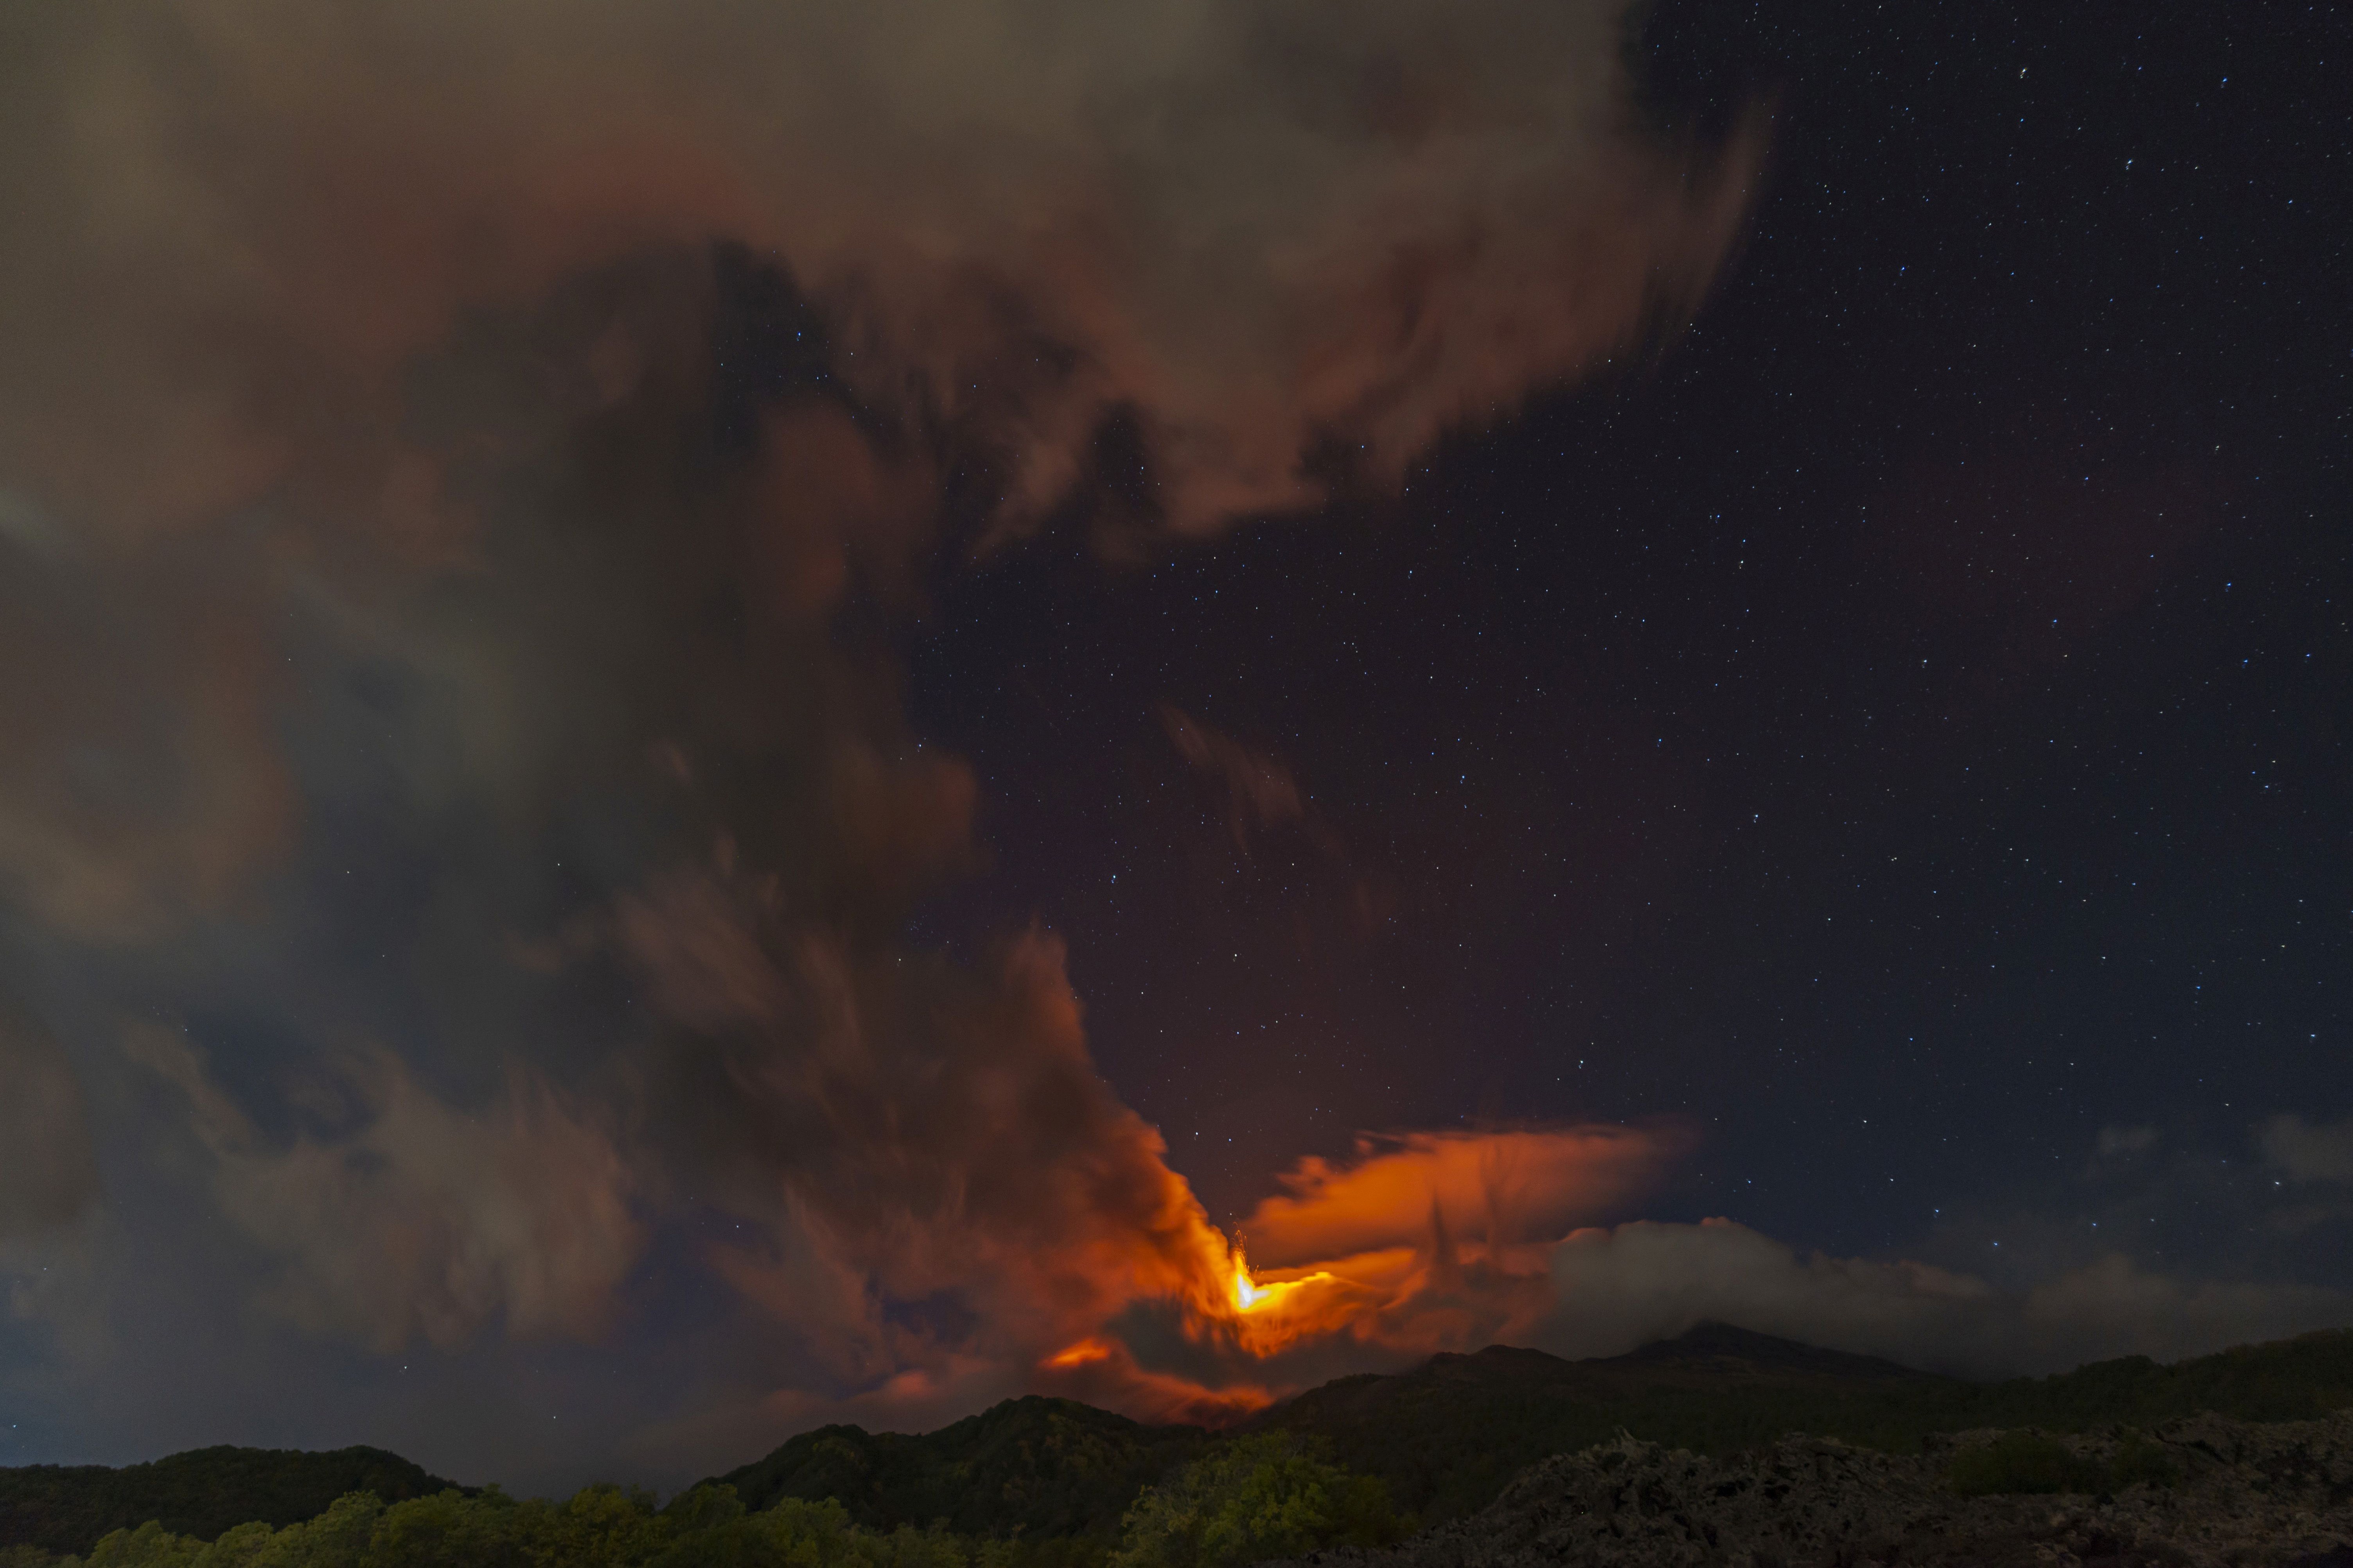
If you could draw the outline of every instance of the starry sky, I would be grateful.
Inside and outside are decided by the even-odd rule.
[[[2332,93],[2353,29],[2324,6],[2197,13],[1714,0],[1139,5],[1120,27],[1060,0],[776,6],[316,6],[152,3],[106,21],[0,9],[0,1463],[132,1460],[201,1444],[385,1445],[464,1481],[684,1483],[828,1419],[922,1430],[1019,1392],[1060,1392],[1154,1418],[1228,1419],[1323,1379],[1496,1341],[1610,1354],[1706,1318],[1978,1375],[2353,1323],[2353,707],[2347,146]]]
[[[2347,595],[2345,319],[2330,300],[2346,217],[2319,78],[2341,33],[2284,11],[2253,32],[2220,16],[2146,35],[2098,11],[2030,16],[1725,5],[1660,8],[1644,36],[1661,102],[1699,118],[1760,90],[1778,95],[1772,170],[1744,250],[1688,334],[1424,457],[1403,494],[1350,513],[1338,538],[1275,525],[1110,580],[1077,550],[1043,550],[960,583],[908,646],[913,710],[979,765],[998,870],[970,896],[1067,930],[1104,1069],[1190,1158],[1192,1180],[1239,1214],[1283,1152],[1365,1126],[1455,1118],[1691,1115],[1711,1131],[1671,1203],[1850,1252],[1900,1247],[1978,1266],[2005,1222],[2039,1247],[2082,1246],[2071,1229],[2136,1223],[2133,1248],[2327,1272],[2326,1251],[2250,1232],[2251,1124],[2284,1110],[2341,1119],[2348,1102]],[[1218,726],[1292,770],[1316,826],[1235,848],[1219,796],[1170,775],[1162,704]],[[2142,1130],[2199,1171],[2164,1196],[2081,1184],[2103,1129]]]

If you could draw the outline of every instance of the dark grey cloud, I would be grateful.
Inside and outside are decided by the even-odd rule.
[[[48,1033],[0,1001],[0,1240],[67,1224],[83,1213],[97,1197],[97,1173],[85,1099],[69,1058]]]
[[[892,935],[912,900],[974,864],[972,774],[906,731],[886,661],[834,624],[850,596],[903,605],[934,537],[948,454],[996,476],[990,527],[1017,530],[1080,496],[1105,421],[1139,431],[1154,485],[1125,521],[1204,533],[1241,511],[1314,503],[1330,473],[1388,479],[1444,426],[1483,422],[1689,310],[1735,237],[1757,148],[1662,145],[1630,110],[1615,5],[1261,7],[1165,0],[1118,18],[1071,4],[817,5],[149,4],[104,14],[9,8],[1,54],[0,521],[0,881],[26,933],[12,978],[78,1021],[57,1050],[9,1046],[8,1070],[62,1106],[79,1075],[104,1079],[103,1137],[45,1132],[7,1213],[72,1214],[103,1165],[118,1201],[79,1265],[92,1279],[160,1219],[161,1193],[197,1193],[216,1268],[270,1321],[386,1352],[619,1332],[665,1229],[720,1214],[730,1237],[696,1261],[799,1336],[819,1383],[1037,1355],[1136,1292],[1191,1289],[1216,1244],[1151,1133],[1093,1074],[1055,945],[1018,934],[969,964],[908,949]],[[765,354],[756,389],[729,353]]]
[[[1123,411],[1147,429],[1166,518],[1198,532],[1240,511],[1313,502],[1302,450],[1347,451],[1370,477],[1393,477],[1441,427],[1484,421],[1691,309],[1736,235],[1758,149],[1752,132],[1719,156],[1660,144],[1638,128],[1622,65],[1620,5],[1242,5],[1228,0],[1156,0],[1110,17],[1070,0],[823,5],[460,4],[195,5],[153,0],[94,16],[13,9],[8,156],[0,175],[14,217],[0,260],[0,322],[19,348],[0,403],[0,464],[69,512],[129,533],[193,524],[290,472],[330,489],[350,512],[431,535],[428,475],[403,479],[384,383],[466,304],[530,294],[575,267],[638,246],[726,233],[786,257],[846,333],[841,371],[869,401],[964,426],[1004,453],[1008,519],[1037,516],[1071,489],[1103,417]]]
[[[2286,1113],[2270,1119],[2261,1129],[2261,1146],[2264,1162],[2287,1180],[2301,1184],[2353,1184],[2353,1120],[2331,1123],[2315,1123],[2297,1114]]]
[[[403,1061],[389,1055],[357,1067],[360,1126],[343,1139],[296,1138],[287,1147],[269,1147],[242,1111],[216,1087],[183,1036],[140,1028],[125,1042],[129,1054],[186,1094],[195,1133],[216,1164],[212,1184],[227,1218],[287,1260],[283,1269],[262,1283],[260,1300],[300,1328],[351,1338],[387,1354],[418,1342],[443,1348],[460,1346],[494,1323],[519,1339],[555,1334],[593,1339],[607,1326],[617,1289],[644,1248],[631,1170],[608,1133],[582,1116],[562,1093],[517,1067],[504,1093],[489,1106],[461,1110],[423,1090]]]
[[[1640,1222],[1573,1235],[1552,1252],[1553,1312],[1529,1342],[1567,1355],[1612,1354],[1712,1320],[1959,1375],[2002,1376],[2064,1370],[2092,1360],[2137,1353],[2169,1360],[2338,1324],[2353,1316],[2353,1292],[2288,1283],[2228,1281],[2149,1270],[2122,1252],[2110,1252],[2021,1288],[2004,1288],[1979,1275],[1911,1260],[1842,1258],[1802,1251],[1727,1219],[1692,1225]]]
[[[896,934],[910,902],[973,864],[971,770],[906,732],[887,664],[832,624],[854,575],[878,581],[912,494],[871,413],[818,384],[765,399],[749,433],[728,434],[713,345],[733,251],[655,251],[573,277],[532,303],[475,314],[404,371],[406,441],[440,473],[437,503],[465,521],[463,557],[416,564],[394,544],[256,507],[237,594],[214,604],[263,649],[233,695],[259,716],[224,765],[269,780],[274,834],[213,882],[185,877],[172,833],[135,831],[174,776],[173,681],[226,682],[218,670],[163,658],[113,692],[162,738],[142,750],[60,710],[38,736],[51,757],[83,748],[122,774],[125,827],[93,836],[137,898],[64,903],[22,883],[27,978],[80,1016],[71,1049],[103,1079],[112,1152],[104,1221],[71,1245],[12,1253],[17,1396],[109,1381],[163,1289],[183,1337],[213,1352],[159,1373],[166,1384],[276,1380],[273,1332],[443,1367],[503,1342],[519,1361],[652,1334],[682,1271],[724,1300],[697,1329],[742,1358],[714,1407],[784,1391],[1003,1387],[1136,1296],[1198,1296],[1224,1250],[1149,1130],[1093,1071],[1057,942],[1018,932],[970,962],[910,947]],[[88,1140],[26,1145],[37,1167],[11,1197],[67,1216],[92,1197]],[[12,1042],[7,1068],[71,1088],[66,1054]],[[131,616],[102,562],[58,567],[79,590]],[[74,650],[75,622],[47,628],[59,657]],[[158,1248],[158,1226],[205,1242]]]

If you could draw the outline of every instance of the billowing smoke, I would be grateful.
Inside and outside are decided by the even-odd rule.
[[[1355,1159],[1342,1164],[1310,1156],[1281,1178],[1284,1192],[1261,1202],[1243,1225],[1254,1258],[1288,1266],[1398,1247],[1432,1247],[1442,1233],[1473,1239],[1483,1251],[1499,1258],[1529,1244],[1547,1245],[1600,1211],[1621,1205],[1647,1189],[1690,1141],[1680,1131],[1589,1126],[1432,1133],[1359,1139]]]
[[[1246,510],[1311,504],[1334,475],[1389,479],[1447,425],[1482,421],[1690,310],[1736,234],[1757,152],[1752,133],[1715,153],[1660,145],[1632,123],[1618,5],[1157,0],[1110,13],[1070,0],[894,0],[870,5],[427,1],[400,8],[270,0],[201,5],[153,1],[96,12],[11,10],[0,321],[15,349],[0,403],[0,469],[89,525],[138,532],[198,524],[277,484],[431,549],[449,544],[428,470],[408,467],[397,384],[410,357],[481,302],[533,298],[558,277],[647,246],[727,236],[785,260],[823,307],[844,348],[833,369],[867,405],[960,434],[996,451],[1005,521],[1037,518],[1082,485],[1107,421],[1142,432],[1155,485],[1131,498],[1150,518],[1198,532]],[[626,375],[626,344],[589,372]]]
[[[833,1391],[1118,1368],[1105,1395],[1167,1410],[1264,1398],[1249,1362],[1351,1315],[1244,1331],[1225,1240],[1092,1066],[1057,942],[1017,930],[969,960],[902,940],[913,902],[976,863],[972,773],[910,734],[870,625],[912,605],[930,561],[1061,517],[1116,549],[1393,480],[1443,428],[1482,421],[1689,313],[1736,237],[1758,147],[1667,145],[1635,123],[1618,5],[1077,3],[344,5],[145,3],[0,13],[0,873],[31,1013],[74,1021],[64,1048],[30,1023],[1,1034],[0,1233],[71,1222],[99,1190],[82,1083],[262,1259],[251,1297],[301,1329],[378,1348],[607,1335],[678,1246],[794,1347],[796,1376]],[[1454,1144],[1412,1143],[1342,1179],[1319,1169],[1267,1215],[1268,1244],[1293,1247],[1399,1158],[1430,1163],[1444,1209]],[[1452,1244],[1431,1232],[1425,1268],[1347,1287],[1358,1339],[1387,1340],[1430,1289],[1477,1296]],[[1188,755],[1280,816],[1272,773],[1199,727],[1171,720]],[[1172,1327],[1102,1355],[1069,1355],[1139,1310]],[[946,531],[948,471],[983,477]]]
[[[97,1173],[83,1095],[68,1057],[46,1031],[0,1006],[0,1241],[68,1223],[87,1208],[96,1196]]]
[[[291,1253],[291,1268],[262,1288],[262,1300],[312,1331],[351,1337],[387,1353],[418,1342],[447,1348],[463,1344],[493,1320],[515,1334],[594,1337],[607,1325],[615,1291],[642,1247],[629,1171],[607,1134],[581,1120],[560,1093],[517,1068],[505,1093],[476,1114],[461,1113],[423,1091],[397,1057],[354,1066],[364,1098],[361,1126],[348,1138],[325,1142],[299,1135],[287,1149],[267,1149],[244,1112],[211,1083],[185,1040],[167,1032],[140,1028],[125,1042],[129,1055],[186,1092],[197,1137],[217,1163],[214,1190],[229,1219]]]

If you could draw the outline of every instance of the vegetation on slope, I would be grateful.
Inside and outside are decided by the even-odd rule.
[[[1139,1490],[1204,1450],[1210,1434],[1192,1426],[1151,1426],[1073,1401],[1031,1396],[1007,1402],[927,1435],[870,1434],[854,1426],[832,1426],[797,1436],[764,1458],[718,1478],[755,1510],[786,1498],[839,1500],[855,1523],[878,1531],[942,1521],[952,1532],[997,1538],[1091,1537],[1108,1544]]]
[[[2110,1494],[2140,1483],[2164,1489],[2181,1480],[2181,1468],[2165,1451],[2164,1446],[2135,1428],[2123,1428],[2108,1455],[2083,1452],[2037,1429],[2005,1431],[1990,1441],[1962,1448],[1947,1466],[1947,1485],[1962,1498],[2025,1494]]]
[[[1337,1543],[1368,1548],[1390,1545],[1410,1532],[1411,1521],[1397,1513],[1383,1482],[1329,1464],[1320,1446],[1281,1432],[1239,1437],[1218,1446],[1161,1484],[1145,1488],[1124,1515],[1120,1545],[1108,1568],[1220,1568],[1296,1556]]]
[[[404,1567],[446,1562],[624,1568],[687,1562],[803,1568],[1220,1568],[1228,1551],[1295,1554],[1300,1541],[1354,1542],[1475,1511],[1529,1462],[1627,1434],[1718,1456],[1802,1431],[1896,1452],[1916,1451],[1930,1434],[1990,1427],[2077,1433],[2114,1425],[2147,1428],[2202,1410],[2253,1422],[2311,1417],[2353,1405],[2353,1331],[2329,1331],[2163,1366],[2136,1356],[2052,1377],[1976,1384],[1713,1325],[1625,1356],[1577,1363],[1505,1347],[1435,1358],[1409,1373],[1337,1380],[1276,1408],[1239,1435],[1145,1426],[1070,1401],[1021,1398],[923,1436],[831,1426],[798,1437],[658,1511],[645,1494],[593,1488],[562,1505],[462,1495],[396,1457],[363,1448],[313,1456],[212,1448],[119,1471],[47,1467],[0,1471],[0,1568],[47,1563],[54,1551],[89,1552],[84,1568]],[[1957,1489],[1998,1491],[2074,1485],[2073,1461],[2043,1439],[2022,1437],[1970,1458],[1950,1479]]]
[[[839,1503],[788,1500],[759,1514],[750,1513],[726,1489],[701,1488],[659,1510],[649,1493],[594,1486],[563,1503],[516,1500],[491,1488],[470,1497],[454,1489],[387,1506],[371,1492],[352,1493],[310,1521],[275,1530],[264,1523],[243,1524],[209,1543],[150,1524],[108,1535],[84,1558],[21,1560],[4,1568],[998,1568],[997,1563],[975,1558],[965,1543],[936,1531],[868,1531],[852,1525]]]
[[[387,1504],[442,1492],[453,1485],[395,1454],[367,1447],[320,1452],[215,1447],[121,1468],[42,1465],[0,1468],[0,1547],[28,1545],[57,1552],[83,1551],[110,1531],[154,1521],[166,1531],[207,1540],[250,1521],[280,1526],[312,1519],[346,1493],[366,1491]]]
[[[348,1494],[314,1520],[276,1530],[263,1521],[242,1524],[207,1542],[151,1523],[106,1534],[85,1557],[57,1558],[30,1545],[0,1549],[0,1568],[1028,1568],[1069,1558],[1072,1543],[973,1537],[936,1525],[873,1529],[856,1524],[839,1500],[785,1497],[762,1510],[748,1510],[732,1486],[706,1482],[659,1510],[649,1492],[593,1486],[563,1503],[514,1500],[494,1488],[470,1496],[454,1489],[387,1506],[371,1491]],[[1296,1438],[1272,1434],[1221,1446],[1140,1493],[1118,1542],[1078,1541],[1089,1562],[1121,1568],[1225,1568],[1339,1542],[1388,1545],[1404,1533],[1379,1482],[1337,1469]]]

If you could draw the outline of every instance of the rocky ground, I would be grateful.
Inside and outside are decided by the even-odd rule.
[[[1593,1564],[1621,1568],[1799,1568],[1802,1565],[2094,1565],[2097,1568],[2205,1568],[2209,1565],[2353,1568],[2353,1410],[2320,1421],[2251,1424],[2201,1415],[2141,1435],[2120,1429],[2074,1437],[2011,1436],[1984,1431],[1942,1439],[1922,1455],[1891,1456],[1799,1436],[1757,1453],[1711,1458],[1630,1438],[1532,1466],[1488,1509],[1384,1551],[1335,1549],[1303,1560],[1317,1568],[1528,1568]],[[1995,1454],[2024,1452],[2100,1490],[2054,1494],[1960,1496],[1954,1479],[2032,1480],[1988,1465]]]

